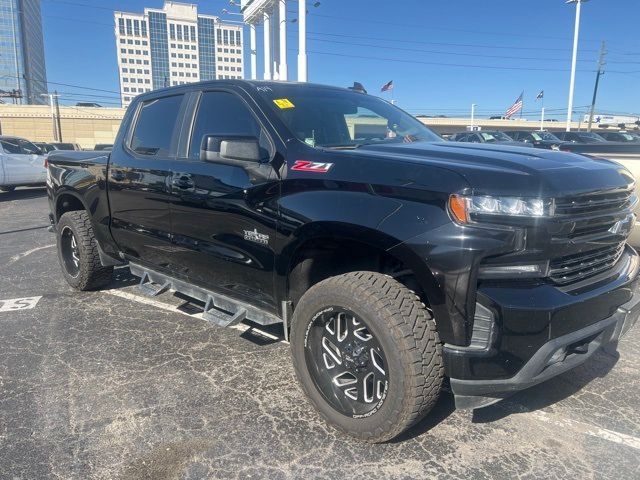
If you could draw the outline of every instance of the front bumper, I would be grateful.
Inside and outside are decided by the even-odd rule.
[[[601,347],[605,345],[615,348],[619,339],[635,324],[640,314],[640,293],[635,292],[628,302],[617,308],[614,314],[605,319],[578,330],[553,339],[544,344],[524,365],[513,377],[505,379],[477,380],[470,380],[451,378],[451,387],[454,394],[457,408],[479,408],[490,405],[516,392],[545,381],[569,370],[585,362]]]

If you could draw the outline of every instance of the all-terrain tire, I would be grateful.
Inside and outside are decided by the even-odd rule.
[[[291,345],[295,371],[304,391],[325,420],[339,430],[349,435],[368,442],[384,442],[394,438],[424,417],[432,408],[438,399],[443,380],[442,349],[434,319],[417,295],[393,278],[376,272],[359,271],[332,277],[316,284],[303,295],[293,314],[291,332]],[[310,355],[304,355],[311,346],[310,331],[319,313],[334,307],[347,309],[364,321],[369,331],[377,340],[384,352],[389,373],[388,385],[382,398],[383,403],[368,416],[349,416],[333,407],[317,386],[308,364]],[[317,373],[320,367],[312,367]]]
[[[14,186],[0,186],[0,192],[10,192],[14,191],[16,187]]]
[[[84,211],[71,211],[62,215],[56,227],[57,245],[58,256],[65,280],[74,288],[80,290],[93,290],[106,285],[112,280],[113,266],[106,267],[102,266],[98,251],[98,245],[94,235],[93,228],[88,213]],[[72,259],[69,246],[72,241],[74,246]]]

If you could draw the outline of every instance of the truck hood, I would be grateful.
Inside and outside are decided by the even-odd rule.
[[[556,197],[623,187],[627,187],[635,181],[630,172],[619,164],[603,159],[595,159],[571,153],[512,146],[447,142],[413,142],[415,143],[367,145],[351,152],[403,162],[414,163],[418,169],[420,165],[429,165],[447,169],[463,176],[476,194]]]

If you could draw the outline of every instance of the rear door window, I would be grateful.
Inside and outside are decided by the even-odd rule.
[[[24,153],[17,139],[8,139],[6,140],[0,140],[0,144],[1,144],[5,153],[14,154],[22,154]]]
[[[130,144],[130,148],[137,154],[153,156],[171,156],[175,154],[177,148],[178,132],[177,123],[184,95],[176,95],[142,102]]]

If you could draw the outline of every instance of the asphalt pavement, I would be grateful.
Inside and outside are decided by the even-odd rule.
[[[303,478],[308,479],[483,478],[640,478],[640,326],[636,326],[621,342],[618,356],[601,352],[581,367],[493,406],[473,412],[455,410],[451,395],[445,393],[430,416],[395,442],[374,446],[346,438],[323,423],[304,397],[294,378],[289,349],[278,328],[261,330],[245,324],[227,330],[204,322],[195,305],[170,293],[151,299],[139,293],[126,267],[118,270],[110,287],[96,292],[75,292],[64,282],[57,260],[53,234],[46,231],[48,207],[44,189],[19,189],[12,193],[0,193],[0,479],[100,479]]]

